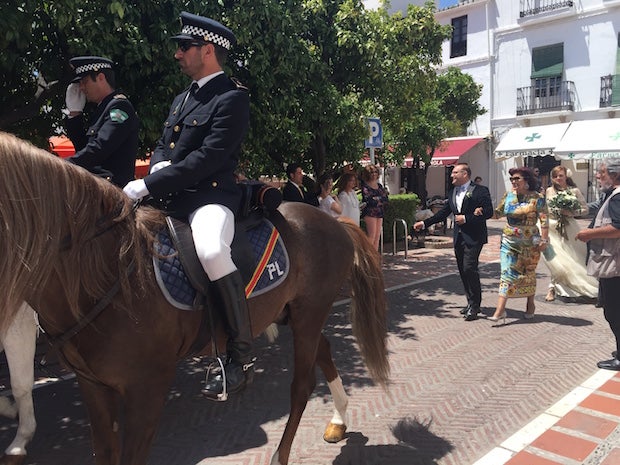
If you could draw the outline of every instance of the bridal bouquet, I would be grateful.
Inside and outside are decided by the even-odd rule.
[[[558,218],[558,222],[556,226],[556,229],[563,238],[568,239],[566,232],[566,228],[570,217],[564,212],[569,211],[572,213],[579,213],[582,207],[576,196],[569,190],[565,190],[557,192],[557,195],[550,199],[547,203],[549,211],[554,217]]]

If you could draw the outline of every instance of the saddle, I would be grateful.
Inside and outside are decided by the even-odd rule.
[[[280,191],[260,183],[253,182],[242,184],[244,195],[240,211],[236,217],[235,235],[231,247],[233,261],[241,273],[246,285],[246,298],[250,299],[275,287],[285,279],[289,268],[288,254],[278,231],[269,220],[268,216],[274,213],[281,200]],[[187,223],[171,217],[166,217],[167,229],[159,233],[154,264],[157,280],[163,293],[171,305],[183,310],[204,310],[206,299],[211,296],[210,282],[197,256],[191,229]]]

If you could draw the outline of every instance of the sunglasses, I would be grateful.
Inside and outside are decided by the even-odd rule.
[[[522,177],[511,177],[509,178],[511,182],[514,182],[519,181],[523,179]]]
[[[200,47],[206,44],[194,41],[179,41],[177,44],[178,49],[179,49],[183,52],[187,52],[190,48],[195,47]]]

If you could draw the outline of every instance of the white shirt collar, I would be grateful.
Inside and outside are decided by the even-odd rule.
[[[225,74],[223,70],[217,72],[204,77],[196,81],[200,89],[203,86],[212,79],[221,74]]]

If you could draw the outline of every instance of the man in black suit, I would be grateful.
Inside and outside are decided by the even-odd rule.
[[[234,216],[240,207],[241,193],[235,176],[242,144],[249,127],[249,96],[248,89],[226,75],[222,69],[229,51],[237,40],[230,29],[212,19],[181,12],[182,32],[174,37],[177,47],[175,57],[182,72],[193,80],[192,84],[174,99],[164,126],[163,134],[152,155],[149,174],[143,179],[129,182],[123,190],[133,200],[151,194],[171,216],[189,220],[198,256],[208,277],[218,291],[224,303],[228,334],[225,385],[222,372],[208,378],[203,391],[211,400],[226,400],[227,394],[241,390],[252,379],[254,359],[252,355],[252,329],[245,294],[245,286],[240,273],[232,260],[230,246],[234,237],[235,225]]]
[[[312,193],[309,193],[303,185],[303,171],[301,167],[298,163],[292,163],[287,166],[287,174],[289,178],[282,190],[283,201],[296,202],[303,202],[318,207],[318,201],[317,196]]]
[[[488,240],[486,220],[493,215],[493,206],[488,188],[471,182],[471,168],[465,163],[459,163],[454,168],[451,174],[452,182],[454,188],[449,191],[448,200],[443,208],[432,217],[414,224],[414,230],[419,231],[439,222],[445,221],[450,214],[454,214],[454,232],[453,237],[454,249],[460,276],[466,293],[468,304],[461,312],[465,317],[466,322],[477,319],[477,315],[480,311],[481,299],[481,286],[478,266],[480,254],[483,246]],[[476,214],[475,211],[480,206],[482,214]]]

